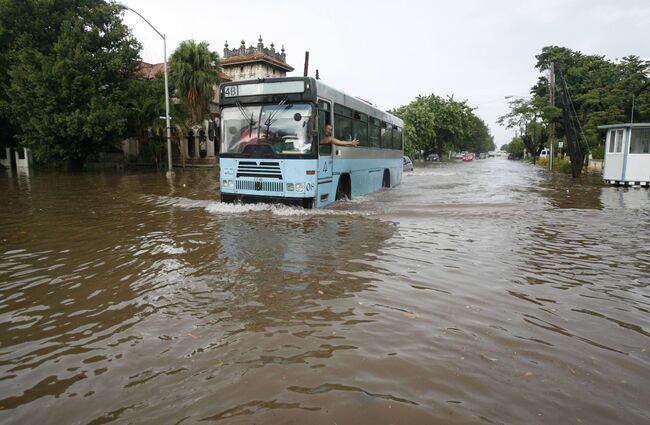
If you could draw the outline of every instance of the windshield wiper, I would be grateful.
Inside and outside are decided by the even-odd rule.
[[[269,135],[270,127],[275,119],[276,115],[281,111],[281,107],[270,113],[268,118],[267,119],[264,124],[266,127],[265,134],[265,138],[268,142],[269,138]],[[287,101],[286,97],[282,99],[281,99],[279,103],[275,106],[283,106],[286,102]]]
[[[252,136],[252,130],[256,123],[254,120],[254,112],[251,112],[251,114],[250,118],[248,117],[247,112],[243,106],[238,100],[236,103],[236,105],[242,115],[247,121],[249,125],[249,134],[251,138]]]

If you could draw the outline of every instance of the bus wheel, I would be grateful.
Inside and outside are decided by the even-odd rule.
[[[336,200],[346,199],[347,200],[351,199],[351,187],[350,178],[348,174],[344,174],[340,176],[340,177],[336,192]]]
[[[390,174],[389,170],[384,170],[382,186],[384,188],[390,188]]]
[[[313,209],[314,207],[314,198],[304,198],[302,201],[302,207],[305,209]]]

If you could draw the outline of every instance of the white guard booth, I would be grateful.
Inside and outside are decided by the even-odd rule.
[[[617,185],[625,185],[650,186],[650,123],[629,124],[604,125],[597,128],[607,131],[606,139],[603,178],[605,182]]]

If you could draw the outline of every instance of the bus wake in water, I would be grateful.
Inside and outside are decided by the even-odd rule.
[[[178,197],[158,196],[150,199],[153,204],[160,207],[172,207],[182,209],[202,209],[213,215],[240,215],[245,214],[268,213],[274,216],[281,217],[308,216],[346,216],[369,217],[382,215],[383,211],[356,210],[348,208],[365,201],[365,197],[352,201],[340,201],[336,206],[326,209],[315,210],[289,206],[281,204],[253,203],[229,203],[217,201],[205,200],[197,200]]]

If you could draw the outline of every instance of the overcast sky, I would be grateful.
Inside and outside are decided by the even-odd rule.
[[[496,119],[508,111],[506,96],[526,96],[539,77],[535,56],[546,45],[558,45],[587,54],[597,54],[613,60],[632,54],[650,60],[650,0],[565,0],[527,1],[523,0],[375,1],[332,0],[307,2],[274,0],[202,1],[121,0],[124,4],[136,10],[167,36],[168,56],[182,40],[206,41],[222,57],[225,40],[233,48],[245,40],[247,46],[256,45],[260,34],[266,46],[273,42],[278,50],[284,44],[288,63],[296,69],[291,75],[302,76],[305,50],[310,52],[310,75],[314,76],[317,68],[323,81],[352,95],[372,101],[384,110],[410,103],[417,95],[453,96],[458,100],[467,100],[489,127],[498,146],[508,142],[515,133],[496,124]],[[162,40],[136,15],[126,10],[123,19],[143,46],[142,59],[153,64],[163,61]]]

